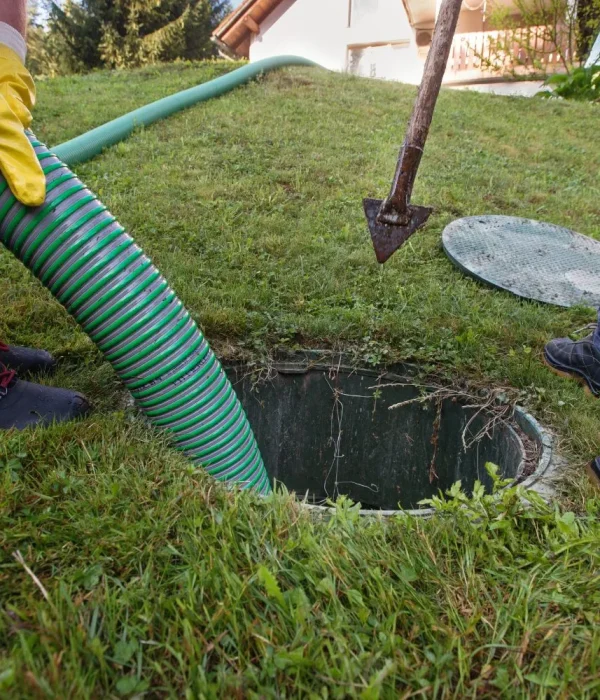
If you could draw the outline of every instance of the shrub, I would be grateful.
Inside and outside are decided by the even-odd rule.
[[[538,93],[540,97],[547,98],[559,98],[596,102],[600,102],[600,65],[595,65],[587,68],[583,67],[574,68],[569,74],[556,74],[551,76],[547,79],[545,84],[549,88]]]

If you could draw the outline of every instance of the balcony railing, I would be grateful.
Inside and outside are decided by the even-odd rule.
[[[500,76],[504,74],[552,73],[564,69],[564,61],[571,61],[572,48],[569,44],[570,38],[566,32],[556,32],[552,27],[538,26],[513,30],[464,33],[455,35],[448,62],[445,81],[467,80],[482,77]],[[551,41],[553,33],[558,35]],[[557,50],[557,44],[561,46],[561,51]]]

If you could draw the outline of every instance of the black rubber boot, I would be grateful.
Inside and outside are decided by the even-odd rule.
[[[22,375],[28,373],[50,373],[56,368],[56,362],[50,353],[44,350],[39,350],[25,347],[9,346],[0,341],[0,363],[9,369],[13,370]]]
[[[0,429],[7,429],[14,428],[20,430],[32,425],[48,425],[54,422],[65,422],[86,415],[91,408],[89,403],[83,395],[69,390],[44,386],[18,379],[15,373],[0,366]]]
[[[596,457],[588,466],[587,470],[591,480],[595,487],[600,489],[600,457]]]
[[[558,375],[574,379],[582,383],[587,392],[600,397],[600,350],[594,341],[595,337],[591,335],[576,342],[567,338],[561,338],[550,341],[544,349],[544,358],[547,365]]]

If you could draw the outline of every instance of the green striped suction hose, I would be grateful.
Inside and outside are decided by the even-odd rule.
[[[218,479],[237,483],[243,488],[254,488],[260,493],[269,492],[270,484],[253,433],[240,403],[220,364],[192,318],[153,264],[106,208],[64,164],[33,136],[28,134],[47,179],[47,195],[43,206],[29,209],[16,200],[4,179],[0,178],[0,240],[45,285],[82,327],[103,353],[152,423],[170,434],[175,447]]]
[[[52,292],[98,346],[135,398],[137,404],[154,424],[170,433],[175,447],[219,480],[231,482],[264,494],[270,491],[269,479],[246,415],[220,364],[194,321],[149,259],[105,207],[65,165],[89,160],[106,148],[128,137],[136,127],[157,121],[194,104],[222,95],[265,71],[291,65],[316,65],[311,61],[295,56],[279,56],[252,63],[211,81],[151,103],[56,147],[53,154],[32,135],[28,134],[48,180],[46,200],[42,206],[30,209],[17,202],[4,179],[0,176],[0,241]]]
[[[251,63],[210,81],[161,99],[135,110],[53,148],[53,153],[65,163],[71,165],[89,160],[100,153],[105,148],[124,140],[138,127],[146,126],[196,104],[219,96],[251,80],[261,74],[283,67],[296,65],[309,66],[319,66],[314,61],[298,56],[275,56]]]
[[[200,330],[157,269],[106,208],[59,159],[72,164],[88,160],[107,147],[124,139],[139,125],[146,125],[199,102],[221,95],[262,72],[288,65],[315,65],[302,57],[278,57],[250,64],[217,79],[147,105],[55,148],[53,154],[32,135],[28,134],[47,179],[47,195],[43,206],[29,209],[18,202],[0,175],[0,241],[51,291],[99,347],[152,423],[170,434],[175,447],[218,479],[265,494],[271,491],[268,476],[250,426],[237,396]]]

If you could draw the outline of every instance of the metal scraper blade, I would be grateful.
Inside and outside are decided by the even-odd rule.
[[[405,226],[382,224],[378,223],[377,219],[383,200],[366,198],[362,201],[377,261],[381,264],[388,260],[395,251],[401,247],[412,234],[425,224],[433,210],[432,208],[415,205],[410,205],[411,218],[409,224]]]

